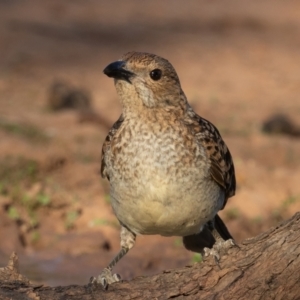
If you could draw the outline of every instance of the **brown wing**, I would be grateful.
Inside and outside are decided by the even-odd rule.
[[[122,114],[121,115],[117,121],[114,124],[110,130],[103,144],[102,149],[101,168],[101,174],[103,178],[107,178],[109,181],[109,177],[107,173],[105,161],[105,154],[108,149],[110,146],[112,139],[118,130],[121,126],[124,120],[124,118]]]
[[[226,205],[228,198],[233,196],[235,194],[236,184],[234,165],[232,159],[230,152],[223,140],[217,128],[213,124],[206,120],[195,114],[194,116],[194,120],[196,119],[199,127],[196,131],[196,136],[200,139],[201,143],[205,146],[207,153],[211,163],[211,167],[210,170],[212,178],[225,190],[225,196],[226,198],[223,207]]]

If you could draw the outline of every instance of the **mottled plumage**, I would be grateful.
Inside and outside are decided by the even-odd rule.
[[[230,240],[231,236],[224,224],[217,214],[226,205],[227,199],[235,194],[235,178],[233,162],[229,151],[215,126],[195,113],[188,103],[175,70],[167,60],[152,54],[131,52],[124,55],[121,60],[107,66],[104,71],[106,75],[115,79],[115,85],[122,104],[122,114],[110,131],[103,145],[102,154],[101,174],[110,181],[112,207],[122,227],[121,242],[122,250],[96,281],[100,282],[104,285],[119,280],[111,275],[111,269],[116,263],[134,245],[136,234],[158,234],[168,236],[182,236],[185,247],[193,251],[202,251],[205,246],[211,248],[216,241]]]

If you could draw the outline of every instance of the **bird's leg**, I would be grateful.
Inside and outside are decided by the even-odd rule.
[[[129,250],[133,247],[135,243],[136,235],[125,227],[123,226],[122,225],[120,234],[121,242],[121,249],[119,252],[113,259],[106,268],[102,271],[98,277],[91,277],[90,282],[90,284],[101,284],[105,290],[109,284],[120,281],[122,277],[118,274],[112,274],[112,270],[113,268],[123,256],[125,256]]]
[[[207,256],[212,255],[215,259],[216,262],[219,266],[220,255],[220,251],[223,250],[227,250],[233,246],[238,246],[232,238],[227,239],[223,239],[221,235],[215,227],[214,220],[207,223],[208,227],[215,240],[215,242],[212,248],[204,248],[204,255]]]

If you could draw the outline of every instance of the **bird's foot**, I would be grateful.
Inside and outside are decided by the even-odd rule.
[[[118,282],[121,280],[121,276],[118,274],[112,274],[112,270],[108,268],[105,268],[100,274],[98,277],[91,277],[90,281],[90,285],[94,286],[98,286],[99,285],[103,287],[103,289],[107,289],[108,285],[114,283],[114,282]]]
[[[220,254],[220,252],[225,250],[225,251],[234,246],[236,246],[238,247],[234,240],[233,239],[229,239],[225,241],[224,240],[220,240],[215,243],[212,248],[208,248],[206,247],[202,250],[204,250],[204,255],[205,257],[209,256],[213,256],[215,260],[217,265],[219,266]]]

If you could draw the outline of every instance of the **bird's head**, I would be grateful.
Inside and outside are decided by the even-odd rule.
[[[117,92],[120,96],[123,108],[136,107],[159,108],[163,107],[168,108],[177,107],[182,100],[183,93],[181,89],[179,78],[173,66],[165,59],[153,54],[134,52],[128,52],[121,59],[108,65],[103,71],[107,76],[115,79],[115,84]]]

